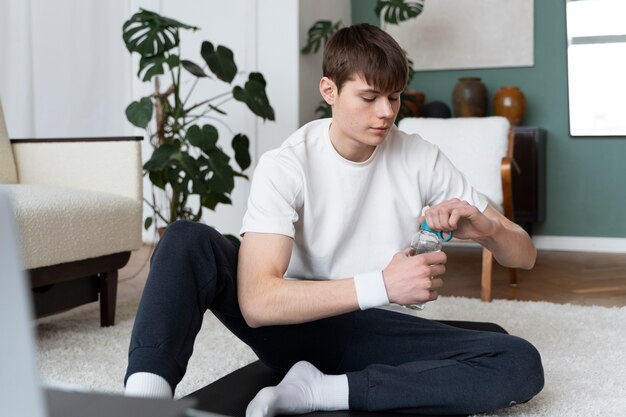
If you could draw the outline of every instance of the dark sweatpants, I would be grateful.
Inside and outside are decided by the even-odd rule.
[[[184,375],[204,313],[208,309],[239,338],[253,349],[263,363],[275,369],[286,371],[299,360],[308,360],[324,373],[348,375],[350,408],[358,410],[380,410],[409,409],[417,413],[442,414],[466,414],[488,411],[527,401],[542,389],[544,381],[539,353],[531,344],[520,338],[506,334],[461,329],[418,317],[377,309],[355,312],[302,324],[251,328],[246,325],[239,308],[236,292],[237,247],[212,228],[198,223],[181,221],[171,225],[156,248],[151,261],[151,269],[137,314],[130,345],[129,362],[126,378],[134,372],[151,372],[164,377],[174,389]]]

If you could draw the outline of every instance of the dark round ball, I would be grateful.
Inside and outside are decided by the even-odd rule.
[[[427,118],[451,118],[451,111],[449,107],[444,102],[438,101],[433,101],[428,103],[423,106],[421,116]]]

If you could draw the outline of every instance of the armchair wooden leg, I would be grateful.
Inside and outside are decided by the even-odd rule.
[[[115,318],[116,302],[118,278],[118,271],[114,270],[100,275],[100,281],[99,289],[100,297],[100,309],[101,327],[111,326],[115,324]]]
[[[509,268],[508,271],[510,286],[516,287],[517,285],[517,269],[515,268]]]
[[[483,248],[482,264],[481,283],[481,300],[489,303],[492,299],[492,270],[493,260],[492,253],[488,250]]]

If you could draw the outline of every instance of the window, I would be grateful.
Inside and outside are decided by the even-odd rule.
[[[567,0],[568,78],[570,134],[574,136],[626,136],[626,76],[626,26],[624,22],[626,18],[626,2],[622,0]]]

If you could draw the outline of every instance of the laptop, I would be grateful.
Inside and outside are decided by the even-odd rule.
[[[91,392],[67,391],[42,387],[38,367],[32,303],[18,243],[18,237],[11,202],[8,194],[0,189],[0,348],[0,416],[57,417],[215,417],[220,415],[191,408],[197,403],[194,398],[184,398],[177,400],[137,398],[120,395]]]

